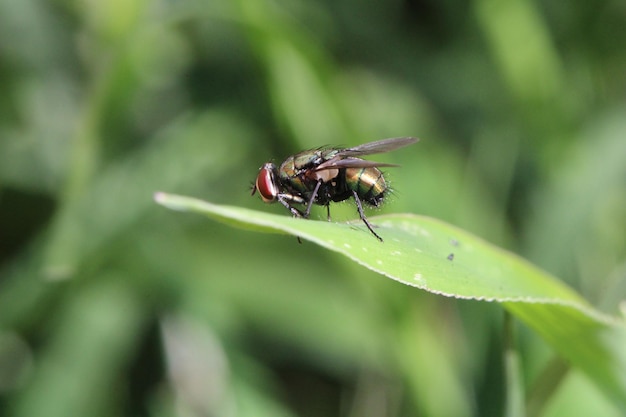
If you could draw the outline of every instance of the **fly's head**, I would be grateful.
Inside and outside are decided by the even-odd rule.
[[[280,188],[278,180],[278,171],[276,166],[274,163],[268,162],[261,167],[258,174],[254,185],[252,189],[252,196],[258,191],[263,201],[267,203],[271,203],[276,201],[279,193],[280,193]]]

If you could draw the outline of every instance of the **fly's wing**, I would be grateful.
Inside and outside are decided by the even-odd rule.
[[[393,164],[383,163],[355,158],[349,157],[337,156],[327,161],[326,161],[315,168],[315,171],[328,170],[326,169],[349,168],[358,168],[381,167],[396,167],[399,165]]]
[[[337,152],[336,157],[341,156],[345,157],[356,156],[360,156],[387,152],[416,143],[419,139],[411,137],[401,137],[397,138],[392,138],[384,139],[364,144],[351,148],[343,149]]]
[[[388,152],[417,142],[418,138],[408,137],[402,137],[398,138],[389,138],[364,144],[351,148],[343,149],[336,152],[333,157],[316,167],[315,171],[337,168],[357,168],[380,167],[393,167],[397,165],[364,160],[359,158],[355,158],[355,156],[361,156],[378,153]]]

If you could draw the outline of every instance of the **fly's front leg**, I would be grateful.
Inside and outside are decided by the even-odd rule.
[[[291,212],[294,217],[304,218],[308,218],[308,213],[304,213],[300,210],[296,208],[292,205],[293,203],[298,204],[304,204],[305,200],[301,197],[291,194],[285,193],[281,193],[277,195],[277,200]]]
[[[367,219],[364,213],[361,202],[356,191],[352,191],[354,197],[356,202],[358,211],[361,219],[365,224],[370,231],[379,241],[383,242],[383,239],[373,230],[372,226]]]
[[[306,214],[301,212],[301,211],[291,205],[290,202],[293,202],[299,204],[303,204],[304,200],[300,197],[289,194],[278,194],[277,197],[278,201],[282,204],[291,212],[294,217],[301,218],[308,218],[308,211]],[[297,238],[298,243],[302,244],[302,241],[298,235]]]
[[[301,204],[305,201],[300,197],[289,194],[277,194],[277,200],[291,212],[294,217],[300,217],[298,218],[305,217],[306,219],[305,213],[303,213],[299,210],[290,204],[290,201],[297,204]]]

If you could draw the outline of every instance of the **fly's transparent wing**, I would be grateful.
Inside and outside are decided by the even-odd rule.
[[[399,165],[367,161],[354,156],[362,156],[371,154],[387,152],[416,143],[419,139],[411,137],[400,137],[398,138],[392,138],[384,139],[337,151],[332,157],[315,168],[316,171],[338,168],[357,168],[380,167],[393,167]]]
[[[367,143],[350,148],[340,150],[336,156],[342,156],[346,157],[355,156],[360,156],[387,152],[404,147],[417,142],[419,139],[411,137],[400,137],[398,138],[389,138]]]
[[[358,168],[381,167],[396,167],[399,165],[393,164],[383,163],[355,158],[337,156],[327,161],[326,161],[315,168],[315,171],[319,171],[323,170],[339,168]]]

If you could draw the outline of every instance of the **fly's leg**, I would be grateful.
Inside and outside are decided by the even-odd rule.
[[[372,226],[367,219],[364,213],[362,205],[357,193],[353,190],[352,192],[356,202],[358,211],[361,219],[365,224],[369,230],[379,241],[383,242],[383,239],[373,230]]]
[[[299,204],[305,202],[300,197],[289,194],[279,194],[276,199],[292,213],[293,217],[302,218],[308,218],[308,213],[303,213],[299,210],[291,205],[289,202],[295,202]],[[299,244],[302,244],[302,241],[298,235],[297,240]]]
[[[312,205],[315,200],[316,197],[319,189],[322,183],[322,179],[318,180],[309,200],[307,206],[307,207],[303,217],[308,218],[309,216]]]
[[[291,205],[288,201],[294,201],[299,202],[297,197],[286,194],[279,194],[277,197],[278,201],[290,211],[294,217],[299,217],[297,218],[305,217],[306,219],[305,213],[303,213],[299,210]]]
[[[330,209],[329,204],[326,205],[327,213],[327,218],[328,222],[331,222]]]

